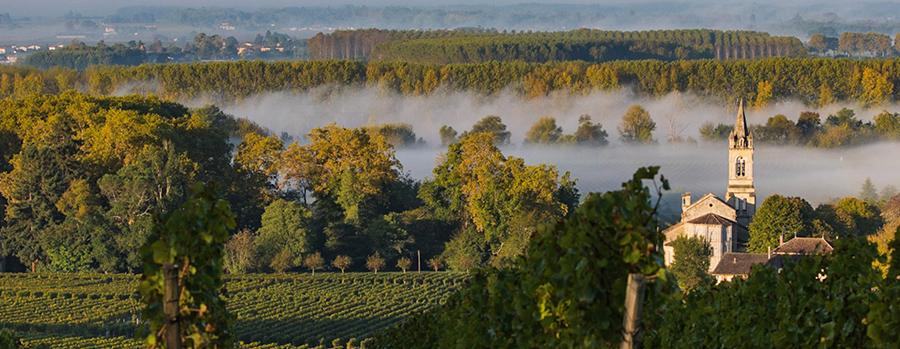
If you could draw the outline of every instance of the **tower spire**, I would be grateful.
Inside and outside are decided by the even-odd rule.
[[[735,135],[740,136],[748,136],[748,129],[745,115],[743,105],[743,99],[740,100],[739,108],[735,125]]]

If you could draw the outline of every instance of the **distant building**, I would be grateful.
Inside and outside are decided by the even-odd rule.
[[[663,231],[667,240],[664,246],[666,266],[674,261],[674,248],[671,243],[680,236],[699,237],[710,243],[712,250],[710,261],[710,271],[714,270],[726,253],[743,252],[749,239],[749,225],[755,213],[755,189],[753,183],[753,136],[747,124],[742,102],[740,103],[734,129],[729,136],[729,180],[724,201],[711,192],[693,203],[690,191],[682,195],[682,210],[681,221]]]
[[[759,264],[766,264],[769,259],[767,254],[737,253],[725,253],[711,274],[718,282],[729,281],[736,277],[741,278],[746,278],[749,273],[752,266]]]
[[[814,238],[796,237],[782,244],[767,254],[735,253],[726,253],[711,274],[718,282],[729,281],[736,277],[745,278],[749,275],[750,270],[753,265],[764,264],[775,269],[780,270],[788,259],[794,262],[799,261],[803,256],[810,255],[824,255],[832,253],[834,250],[833,246],[827,241],[821,238]]]

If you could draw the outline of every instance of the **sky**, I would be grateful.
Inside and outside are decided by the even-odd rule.
[[[494,0],[488,2],[481,0],[454,0],[435,2],[427,2],[412,0],[370,0],[366,1],[354,0],[269,0],[248,2],[243,0],[156,0],[150,1],[128,0],[4,0],[0,8],[0,12],[7,12],[16,16],[60,16],[70,11],[87,16],[105,16],[113,13],[119,8],[131,6],[227,7],[243,10],[251,10],[259,8],[304,7],[322,7],[351,5],[375,7],[392,6],[423,7],[441,7],[457,5],[493,5],[498,6],[525,3],[566,4],[634,5],[645,4],[650,7],[655,3],[662,3],[666,1],[652,0],[639,0],[625,1],[621,0],[605,1],[576,0],[550,1]],[[833,0],[825,1],[792,1],[758,0],[750,2],[733,0],[719,1],[676,1],[684,4],[719,6],[729,3],[754,6],[767,6],[776,5],[782,8],[800,8],[812,5],[826,7],[845,6],[846,2]]]

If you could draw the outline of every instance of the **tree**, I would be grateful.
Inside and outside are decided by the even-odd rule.
[[[451,127],[446,125],[440,127],[439,133],[442,147],[445,147],[452,143],[457,142],[457,131]]]
[[[900,114],[896,113],[890,113],[886,110],[884,110],[874,117],[874,131],[883,138],[889,140],[900,140]]]
[[[825,37],[823,34],[813,34],[810,38],[808,43],[809,47],[817,52],[824,54],[828,49]]]
[[[325,262],[320,253],[316,252],[308,255],[304,258],[303,265],[312,271],[312,275],[314,275],[316,269],[320,269],[324,264]]]
[[[595,124],[591,122],[591,116],[586,114],[579,116],[579,126],[574,134],[577,145],[583,145],[593,147],[605,146],[609,143],[607,139],[608,135],[600,123]]]
[[[232,236],[230,240],[225,245],[226,255],[224,269],[231,273],[240,274],[250,272],[254,270],[257,264],[257,256],[258,254],[255,235],[250,230],[243,230]]]
[[[627,111],[617,129],[620,135],[620,139],[627,144],[641,144],[648,145],[654,142],[652,132],[656,129],[656,124],[650,117],[649,113],[639,105],[633,105]]]
[[[412,125],[405,123],[397,123],[395,124],[384,124],[377,126],[367,128],[368,131],[379,134],[384,137],[391,146],[396,149],[409,147],[413,147],[419,145],[424,144],[424,140],[418,141]]]
[[[441,258],[434,257],[430,259],[425,263],[430,267],[433,268],[436,273],[441,267],[442,269],[443,265],[440,259]]]
[[[875,203],[878,199],[878,194],[876,188],[872,182],[870,177],[867,177],[862,185],[860,194],[859,195],[859,199],[871,204],[871,203]]]
[[[877,232],[877,230],[883,226],[883,222],[879,208],[875,204],[851,197],[847,197],[838,201],[837,206],[852,219],[855,235],[861,237],[869,236]]]
[[[397,265],[398,268],[402,269],[403,273],[406,273],[407,269],[411,266],[412,263],[410,259],[406,257],[403,257],[398,260]]]
[[[727,140],[730,133],[733,129],[733,127],[726,124],[721,124],[715,125],[711,122],[705,122],[699,127],[699,132],[702,140],[706,142],[722,141]]]
[[[282,250],[276,254],[271,260],[270,266],[275,272],[283,273],[288,270],[294,267],[293,258],[291,253],[286,250]]]
[[[782,237],[786,240],[795,236],[808,236],[813,213],[811,206],[803,199],[794,197],[790,198],[775,194],[764,200],[754,217],[754,221],[750,223],[750,240],[746,252],[755,253],[767,253],[769,248],[777,248]]]
[[[360,216],[361,212],[365,213],[367,206],[386,206],[389,202],[385,194],[390,186],[397,182],[401,166],[391,146],[381,134],[371,134],[364,129],[350,129],[339,127],[333,123],[327,126],[313,129],[308,135],[309,143],[301,146],[295,141],[284,154],[284,177],[309,186],[316,198],[322,200],[332,200],[341,206],[346,219],[353,220],[369,218]]]
[[[511,133],[506,131],[507,127],[499,116],[495,115],[488,115],[476,123],[469,132],[464,132],[461,138],[465,137],[470,134],[489,133],[494,136],[494,143],[497,145],[507,145],[510,143]]]
[[[223,271],[224,245],[228,239],[228,231],[236,227],[235,217],[231,213],[226,202],[220,199],[222,195],[215,183],[205,186],[198,184],[192,187],[192,197],[166,219],[157,216],[152,235],[139,250],[144,262],[144,270],[139,288],[139,292],[146,307],[141,314],[142,319],[150,323],[149,333],[145,338],[146,345],[166,347],[163,334],[175,337],[186,347],[230,347],[233,339],[231,325],[235,317],[227,311],[225,298],[220,295],[224,292]],[[171,301],[177,304],[173,312],[168,312]],[[177,329],[177,334],[171,333]]]
[[[709,276],[710,258],[712,251],[710,244],[705,240],[699,237],[689,238],[691,237],[680,236],[673,241],[674,253],[675,251],[674,260],[669,269],[676,278],[681,289],[685,291],[689,291],[702,284]]]
[[[341,270],[341,273],[344,273],[345,269],[351,266],[352,264],[352,260],[349,256],[345,255],[338,255],[332,263],[332,266]]]
[[[481,234],[483,243],[491,244],[494,250],[499,250],[506,240],[523,234],[512,222],[517,218],[533,215],[535,225],[551,222],[566,215],[577,205],[579,195],[567,173],[561,176],[555,167],[544,165],[525,165],[523,158],[505,157],[493,143],[493,136],[484,132],[465,137],[458,142],[450,145],[441,162],[434,170],[434,178],[425,182],[420,190],[419,196],[439,216],[459,224],[460,230],[470,229]],[[456,266],[453,258],[444,258],[450,266]],[[482,260],[476,257],[473,265],[479,264]],[[532,227],[519,226],[526,230]]]
[[[525,142],[535,144],[551,144],[556,142],[562,134],[562,128],[556,125],[556,119],[552,117],[542,117],[536,122],[526,134]]]
[[[301,257],[306,254],[311,253],[315,238],[310,228],[312,221],[312,213],[301,204],[297,202],[278,199],[268,206],[262,216],[262,226],[258,231],[256,240],[262,259],[271,263],[277,254],[286,252],[291,261],[292,265],[298,265],[302,263]]]
[[[377,274],[377,270],[385,268],[385,259],[380,256],[378,252],[373,253],[375,254],[369,256],[366,261],[366,268],[372,271]]]

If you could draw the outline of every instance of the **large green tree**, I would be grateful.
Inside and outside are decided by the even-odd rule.
[[[709,278],[710,257],[712,252],[709,242],[698,237],[695,238],[680,236],[673,241],[674,253],[674,262],[670,265],[669,270],[675,277],[679,286],[683,290],[688,291],[700,285]]]
[[[555,117],[542,117],[536,122],[526,134],[525,142],[533,144],[554,144],[562,135],[563,131],[561,127],[557,126]]]
[[[259,247],[259,251],[261,255],[261,265],[268,265],[277,254],[286,250],[291,260],[294,265],[302,265],[302,259],[304,255],[314,250],[314,246],[318,241],[311,227],[312,213],[299,202],[278,199],[268,206],[262,216],[262,226],[257,233],[256,243]]]
[[[434,178],[423,183],[419,195],[438,216],[456,222],[461,230],[474,229],[484,235],[484,243],[490,244],[495,254],[510,248],[515,251],[506,256],[511,257],[522,253],[526,244],[516,240],[531,235],[525,231],[541,223],[548,223],[570,213],[578,201],[577,189],[567,173],[560,176],[555,167],[544,165],[526,165],[522,159],[504,156],[494,143],[493,135],[488,133],[466,135],[457,143],[451,144],[434,171]],[[530,227],[518,224],[521,220],[529,220],[533,223]]]
[[[813,217],[813,209],[805,200],[795,197],[786,197],[775,194],[764,200],[754,216],[754,220],[750,224],[750,240],[746,251],[752,253],[767,253],[769,248],[777,248],[782,237],[786,241],[795,236],[810,236]]]
[[[346,219],[355,220],[360,219],[364,220],[372,218],[380,207],[390,204],[386,194],[398,181],[401,166],[394,154],[394,150],[384,137],[376,133],[370,133],[363,129],[349,129],[331,125],[314,129],[307,135],[310,141],[306,145],[292,144],[285,152],[282,165],[285,177],[294,180],[313,192],[314,196],[320,200],[332,200],[340,206]]]
[[[510,143],[511,133],[507,131],[507,127],[499,116],[495,115],[487,115],[475,124],[473,126],[471,130],[462,134],[461,138],[469,134],[485,133],[489,133],[493,135],[495,143],[498,145],[506,145]]]
[[[632,105],[623,116],[621,122],[617,128],[620,135],[620,139],[627,144],[642,144],[646,145],[654,142],[652,132],[656,129],[656,124],[651,118],[649,112],[639,105]]]

